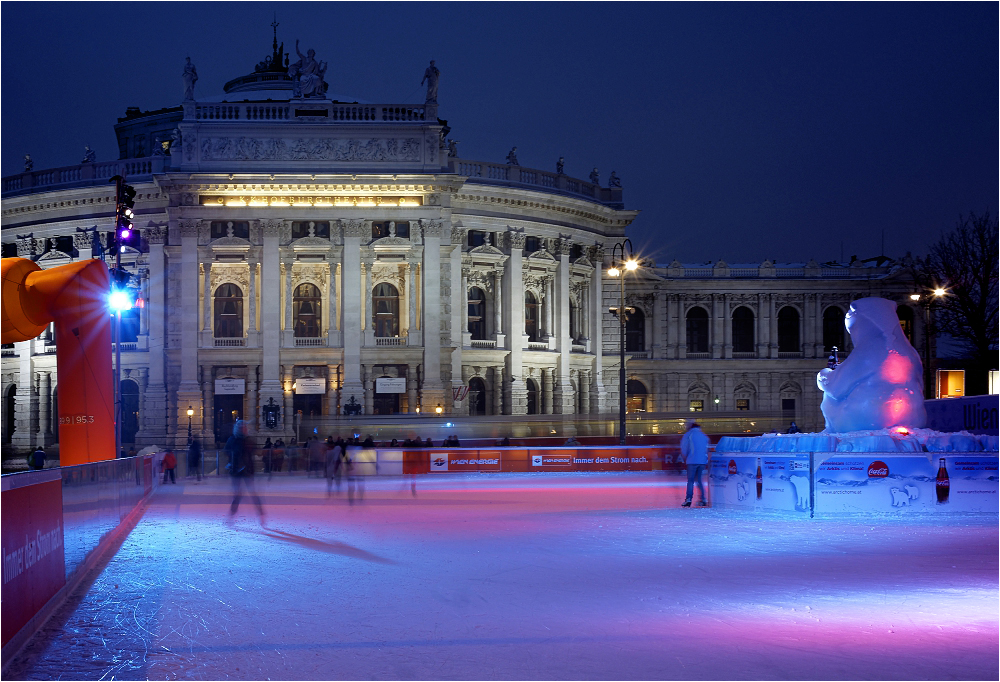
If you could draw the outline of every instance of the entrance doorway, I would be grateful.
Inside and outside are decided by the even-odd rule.
[[[377,415],[383,415],[396,414],[400,412],[399,401],[399,393],[379,393],[376,391],[373,396],[373,413]]]
[[[139,427],[139,390],[136,382],[127,379],[120,382],[121,400],[121,437],[122,443],[135,443],[135,437]]]
[[[486,389],[485,382],[480,378],[476,377],[469,380],[469,390],[468,395],[470,416],[486,416]]]
[[[233,433],[233,427],[236,421],[243,418],[243,401],[244,397],[242,394],[232,395],[214,395],[214,433],[216,442],[225,443]]]

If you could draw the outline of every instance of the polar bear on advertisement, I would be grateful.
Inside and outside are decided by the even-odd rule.
[[[890,489],[890,491],[892,498],[892,506],[897,507],[908,506],[909,504],[910,497],[907,491],[894,487]]]
[[[809,497],[810,479],[806,476],[798,474],[789,477],[789,481],[793,484],[796,494],[795,508],[808,509],[809,505]]]
[[[826,431],[835,433],[892,428],[898,426],[921,429],[926,423],[922,384],[923,370],[919,356],[903,334],[896,311],[896,304],[884,298],[871,297],[854,300],[845,318],[845,325],[855,346],[845,361],[832,369],[824,368],[817,374],[817,386],[824,394],[821,406],[826,422]]]

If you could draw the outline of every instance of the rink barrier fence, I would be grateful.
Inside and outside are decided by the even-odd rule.
[[[158,474],[162,452],[140,456],[3,475],[1,482],[3,569],[2,630],[2,665],[4,669],[107,552],[125,537],[138,520],[149,496],[160,481]]]

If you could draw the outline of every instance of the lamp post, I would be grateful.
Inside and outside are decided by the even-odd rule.
[[[620,331],[619,413],[619,445],[626,445],[626,402],[627,396],[625,362],[625,339],[627,310],[625,306],[625,271],[634,271],[638,268],[638,264],[633,255],[632,244],[629,238],[613,246],[611,267],[607,270],[610,277],[618,277],[620,282],[620,306],[616,309],[611,307],[611,312],[618,316]]]
[[[928,293],[914,293],[909,296],[912,301],[920,303],[924,313],[923,363],[924,379],[924,395],[925,399],[936,397],[936,393],[932,371],[931,362],[932,316],[931,309],[935,301],[946,295],[947,291],[941,287],[936,287]]]
[[[193,407],[189,405],[187,409],[186,413],[188,417],[188,426],[187,433],[188,443],[190,444],[192,440],[192,420],[194,413]]]

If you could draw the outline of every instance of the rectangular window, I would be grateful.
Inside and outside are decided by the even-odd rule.
[[[405,239],[409,239],[409,221],[380,221],[372,223],[372,240],[388,237],[396,237]]]
[[[704,412],[704,400],[689,400],[689,411],[694,412]]]
[[[249,222],[245,221],[211,221],[211,240],[222,238],[229,236],[245,239],[249,239]]]
[[[750,407],[750,403],[749,399],[736,399],[736,411],[749,411]]]
[[[528,254],[532,253],[541,249],[541,240],[536,237],[526,237],[525,244],[524,253]]]
[[[474,248],[489,243],[487,232],[476,230],[469,230],[468,235],[468,244],[469,248]]]

